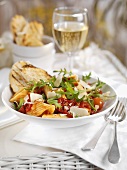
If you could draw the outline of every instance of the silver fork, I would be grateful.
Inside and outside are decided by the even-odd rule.
[[[124,98],[120,101],[122,102],[118,102],[116,107],[114,108],[114,112],[113,116],[117,117],[116,118],[116,120],[114,122],[115,127],[114,130],[114,139],[108,155],[108,158],[109,162],[113,163],[114,164],[118,163],[120,159],[120,155],[117,139],[117,122],[124,120],[126,116],[126,114],[121,114],[124,113],[125,113],[125,109],[124,106],[126,106],[126,99]]]
[[[106,127],[111,121],[115,122],[124,120],[125,116],[125,106],[121,103],[125,103],[125,100],[127,99],[123,98],[119,98],[117,103],[115,107],[107,114],[105,116],[106,121],[101,128],[93,137],[86,145],[81,148],[83,152],[84,151],[89,150],[93,150],[95,147],[97,143],[100,138],[101,135]],[[118,142],[115,141],[117,141],[117,137],[115,134],[115,140],[114,144]],[[114,147],[117,148],[118,148],[118,145],[118,144]],[[117,150],[118,151],[119,149],[117,149]]]

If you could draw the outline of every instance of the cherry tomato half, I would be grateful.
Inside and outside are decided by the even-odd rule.
[[[102,109],[102,108],[104,104],[104,103],[103,99],[102,99],[98,97],[97,97],[93,99],[94,101],[94,105],[98,105],[99,106],[99,110]]]

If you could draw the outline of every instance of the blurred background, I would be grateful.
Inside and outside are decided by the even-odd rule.
[[[72,0],[0,0],[0,37],[5,37],[7,36],[6,31],[10,31],[10,21],[14,15],[19,14],[23,15],[28,21],[32,21],[34,20],[38,21],[42,23],[44,27],[44,34],[47,35],[52,36],[52,16],[54,8],[61,6],[72,6],[88,8],[89,20],[89,32],[88,34],[86,46],[87,46],[92,42],[94,42],[98,44],[100,48],[104,49],[109,50],[115,54],[121,61],[126,67],[127,65],[127,0]],[[11,51],[9,51],[10,46],[6,45],[6,47],[3,51],[3,48],[0,48],[0,63],[2,63],[2,61],[3,53],[7,55],[11,55]],[[11,60],[7,57],[7,66],[11,65]],[[1,45],[1,40],[0,43]]]

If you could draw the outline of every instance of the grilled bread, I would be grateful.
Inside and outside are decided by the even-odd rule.
[[[23,28],[27,25],[27,22],[24,17],[20,15],[16,15],[16,16],[12,18],[10,25],[11,29],[11,31],[13,35],[14,42],[16,42],[16,38],[18,33],[21,32],[22,32]]]
[[[28,82],[31,81],[39,81],[41,79],[45,81],[48,81],[51,77],[45,70],[38,68],[27,62],[23,61],[18,61],[20,62],[17,62],[13,65],[11,70],[10,73],[9,77],[10,85],[14,93],[18,92],[20,90],[24,87],[27,87],[28,86]]]
[[[34,21],[32,22],[28,22],[24,17],[20,15],[17,15],[13,17],[11,21],[10,26],[13,37],[14,42],[19,45],[24,46],[41,46],[43,45],[42,41],[42,37],[44,34],[44,29],[42,24],[38,22]]]

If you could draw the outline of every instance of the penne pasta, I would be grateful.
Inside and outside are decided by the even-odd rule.
[[[48,114],[52,115],[53,114],[55,110],[55,106],[53,105],[48,104],[44,103],[41,101],[35,101],[30,110],[30,111],[27,112],[27,114],[35,116],[42,116],[43,114],[47,114],[48,116]]]

